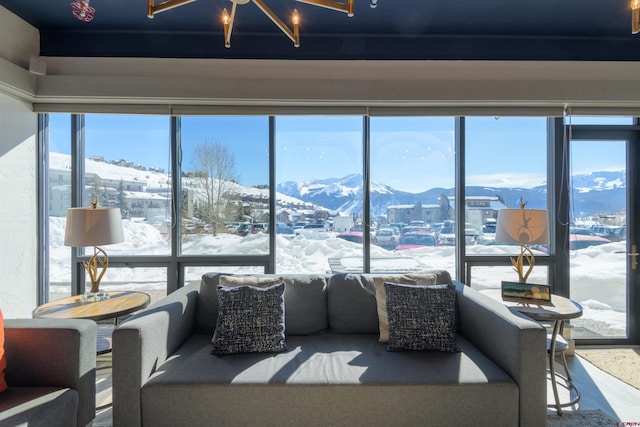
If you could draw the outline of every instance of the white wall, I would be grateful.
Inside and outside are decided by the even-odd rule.
[[[36,152],[37,115],[32,112],[31,101],[35,92],[36,78],[28,70],[29,57],[39,54],[39,36],[38,31],[0,6],[0,306],[6,318],[29,317],[37,302],[37,164]]]
[[[31,317],[31,313],[37,304],[37,169],[36,143],[37,115],[32,112],[29,105],[8,96],[0,94],[0,282],[0,306],[5,318],[24,317]]]

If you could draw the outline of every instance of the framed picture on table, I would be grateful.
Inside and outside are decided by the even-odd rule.
[[[502,299],[506,301],[532,303],[551,303],[551,287],[548,285],[522,283],[518,282],[502,281]]]

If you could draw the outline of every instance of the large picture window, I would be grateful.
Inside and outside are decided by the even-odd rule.
[[[76,250],[64,245],[65,211],[74,204],[86,206],[97,199],[99,206],[121,208],[126,241],[107,247],[111,266],[101,284],[104,290],[137,290],[149,293],[154,301],[182,286],[198,283],[203,273],[216,271],[234,273],[365,273],[414,272],[440,268],[477,289],[498,288],[503,280],[516,281],[510,258],[519,253],[519,246],[494,239],[499,209],[519,207],[521,200],[528,208],[549,210],[550,242],[532,247],[537,262],[527,282],[553,285],[553,291],[575,297],[585,308],[582,318],[576,321],[576,334],[582,338],[624,337],[629,333],[627,303],[632,293],[626,286],[627,212],[635,204],[625,204],[627,175],[635,177],[633,168],[624,166],[634,141],[629,118],[575,118],[588,125],[572,125],[581,138],[558,138],[572,129],[546,117],[308,116],[204,116],[84,115],[50,114],[47,121],[48,162],[47,201],[47,299],[54,300],[80,292],[81,264],[91,248]],[[570,217],[561,218],[556,207],[548,204],[565,185]],[[595,292],[593,267],[605,272],[608,293]],[[611,133],[615,140],[593,140],[597,128]],[[565,167],[550,169],[552,155]],[[570,237],[567,248],[559,246],[563,233]],[[568,266],[558,266],[557,259],[568,260]]]
[[[85,115],[85,143],[84,174],[82,178],[82,206],[88,207],[91,201],[98,200],[98,206],[120,208],[122,214],[125,239],[123,243],[109,246],[109,256],[137,255],[169,255],[171,250],[171,236],[170,232],[172,203],[169,118],[149,116],[93,115]]]
[[[453,117],[373,117],[371,121],[371,185],[370,202],[372,230],[371,271],[421,271],[426,269],[439,268],[455,271],[455,251],[445,245],[441,238],[443,227],[453,221],[455,208],[455,122]]]
[[[466,255],[471,256],[513,256],[518,254],[520,247],[514,243],[495,241],[498,212],[502,209],[510,209],[519,208],[521,202],[529,209],[548,209],[547,175],[547,119],[540,117],[497,117],[465,117],[465,199],[464,203],[465,215],[464,240]],[[470,285],[479,289],[490,287],[499,288],[502,280],[518,281],[517,273],[496,275],[493,268],[476,268],[471,276]],[[526,282],[531,283],[548,284],[547,269],[542,266],[538,266],[532,270]],[[532,248],[536,257],[546,256],[548,252],[548,245],[538,246]]]
[[[276,241],[276,269],[278,273],[319,273],[348,271],[363,272],[363,257],[362,234],[364,229],[363,206],[363,171],[362,160],[363,134],[362,117],[276,117],[276,180],[277,184]]]
[[[187,255],[269,254],[268,226],[270,216],[269,189],[269,122],[267,117],[181,117],[181,209],[180,213],[181,253]]]

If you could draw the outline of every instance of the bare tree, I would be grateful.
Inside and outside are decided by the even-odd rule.
[[[210,225],[215,236],[219,226],[228,220],[228,214],[232,207],[228,202],[229,193],[237,179],[235,159],[233,155],[226,145],[216,142],[204,141],[195,146],[193,166],[196,178],[194,185],[203,199],[199,204],[199,217]]]

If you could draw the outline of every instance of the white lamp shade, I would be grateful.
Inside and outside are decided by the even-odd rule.
[[[124,236],[121,218],[121,212],[119,208],[69,208],[67,212],[65,235],[64,245],[69,246],[80,247],[105,245],[119,243],[124,241]]]
[[[495,242],[513,243],[517,243],[521,245],[530,244],[545,244],[549,243],[547,210],[527,209],[502,209],[498,211]]]

